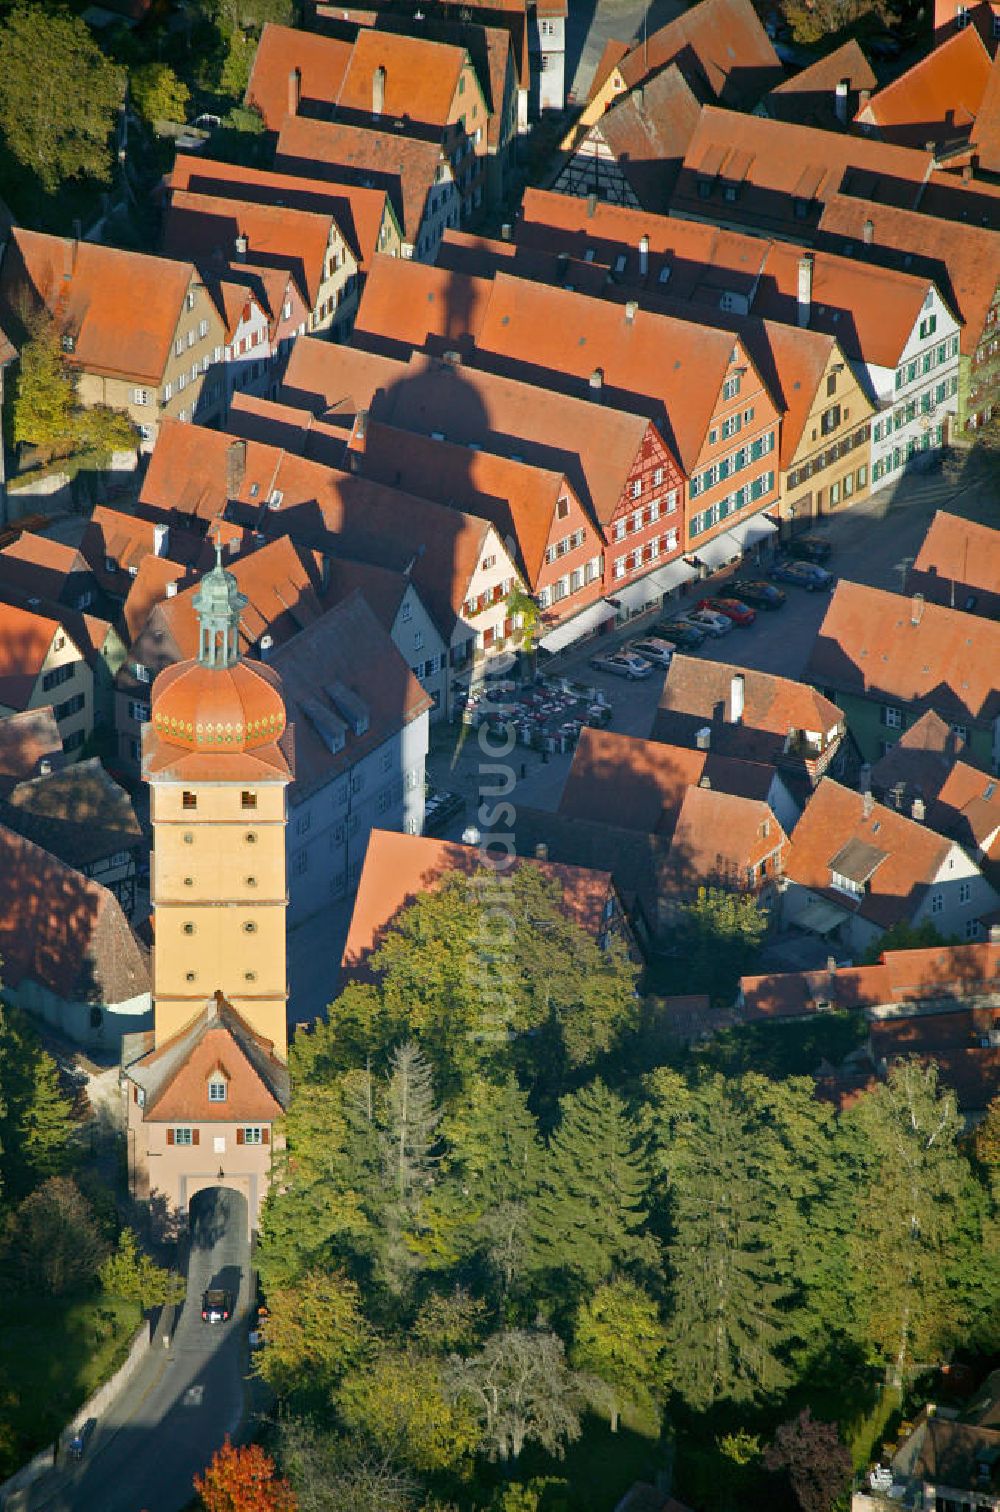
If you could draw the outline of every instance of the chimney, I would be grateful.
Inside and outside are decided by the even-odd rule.
[[[381,116],[384,106],[386,75],[386,68],[380,65],[373,73],[372,92],[372,115],[376,117]]]
[[[639,246],[639,269],[641,277],[646,277],[648,272],[649,242],[649,236],[644,234],[640,239]]]
[[[592,192],[588,195],[587,202],[587,218],[593,218],[596,212],[597,204],[597,194]]]
[[[872,245],[874,236],[874,225],[872,219],[866,219],[863,226],[862,235],[862,240],[865,245]]]
[[[548,847],[546,843],[542,842],[538,842],[535,847],[534,854],[536,860],[544,861],[548,861]]]
[[[737,724],[741,722],[744,710],[745,684],[744,673],[734,673],[731,679],[730,686],[729,713],[728,718],[730,723]]]
[[[226,487],[228,499],[235,500],[239,498],[245,478],[247,450],[246,439],[234,439],[228,444],[226,456]]]
[[[835,958],[832,954],[827,957],[826,969],[829,977],[835,977],[837,970],[837,963]]]
[[[710,749],[711,733],[711,726],[704,726],[697,730],[695,734],[696,749],[706,751]]]
[[[168,555],[169,545],[169,525],[157,522],[154,526],[153,539],[153,551],[155,556],[164,557]]]
[[[711,789],[711,778],[706,774],[704,773],[700,776],[698,786],[703,789]]]
[[[68,281],[74,276],[77,253],[77,240],[73,238],[66,238],[63,243],[64,257],[63,278]]]
[[[369,411],[364,408],[358,410],[355,421],[354,428],[354,439],[359,442],[362,443],[358,449],[362,451],[366,450],[367,427],[369,418]]]
[[[871,97],[871,90],[866,88],[859,89],[859,110],[863,109],[869,104]]]
[[[259,643],[259,651],[261,660],[265,661],[269,659],[269,656],[274,644],[272,636],[268,633],[261,636]]]
[[[234,261],[240,262],[245,261],[248,249],[248,239],[245,234],[241,233],[236,236],[234,243]]]
[[[633,324],[638,309],[638,305],[636,301],[628,301],[625,305],[625,320],[627,324]]]
[[[870,762],[865,762],[860,765],[858,783],[859,789],[862,793],[870,791],[871,787],[871,779],[872,767]]]
[[[290,116],[298,115],[301,99],[301,70],[296,67],[289,72],[288,87],[287,112]]]
[[[39,763],[38,771],[40,776],[46,776],[52,774],[52,761],[48,758],[44,758]]]
[[[502,224],[501,229],[501,240],[505,242],[510,242],[512,239],[512,227],[511,223],[507,222]]]
[[[835,93],[835,113],[837,121],[843,125],[847,124],[850,83],[849,78],[843,78],[837,83]]]
[[[177,579],[166,583],[165,596],[168,598],[176,596],[178,592],[178,584]]]
[[[1000,925],[992,923],[989,927],[989,943],[992,945],[1000,945]]]
[[[589,386],[592,392],[596,394],[601,394],[603,387],[604,376],[602,368],[598,367],[591,374],[589,380]]]
[[[911,600],[911,624],[916,627],[921,623],[924,607],[924,595],[921,593],[913,593]]]
[[[923,823],[925,819],[926,809],[924,800],[918,797],[913,799],[911,810],[911,818],[916,822]]]
[[[811,311],[813,275],[813,265],[814,261],[812,253],[806,253],[799,259],[798,266],[797,301],[797,323],[799,327],[808,327]]]
[[[870,818],[874,807],[874,797],[870,789],[863,792],[863,816],[865,819]]]

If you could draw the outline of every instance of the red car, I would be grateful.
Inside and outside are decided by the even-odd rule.
[[[729,619],[737,626],[748,627],[754,623],[756,616],[756,611],[738,599],[722,597],[709,597],[700,601],[697,607],[701,609],[707,609],[723,615]]]

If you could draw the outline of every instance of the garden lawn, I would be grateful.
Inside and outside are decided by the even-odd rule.
[[[654,1481],[657,1471],[664,1469],[664,1457],[658,1443],[658,1424],[641,1421],[624,1410],[618,1433],[612,1434],[606,1419],[593,1413],[586,1413],[581,1421],[582,1436],[567,1448],[564,1460],[557,1460],[532,1446],[525,1449],[517,1466],[516,1480],[527,1481],[536,1477],[550,1477],[568,1481],[568,1503],[573,1512],[611,1512],[636,1480]],[[496,1483],[507,1484],[498,1473]]]
[[[137,1304],[105,1297],[72,1299],[16,1295],[0,1301],[0,1479],[4,1479],[41,1448],[54,1441],[81,1404],[114,1372],[124,1359],[142,1317]]]

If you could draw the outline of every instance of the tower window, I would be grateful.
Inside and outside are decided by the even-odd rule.
[[[184,883],[184,886],[189,887],[193,886],[193,877],[188,876],[183,879]]]
[[[184,843],[189,845],[194,843],[194,836],[193,832],[184,832],[183,839]]]
[[[257,796],[255,792],[244,790],[241,795],[241,805],[244,810],[257,808]]]
[[[185,975],[185,980],[189,983],[193,983],[196,979],[196,973],[193,971],[188,971]]]
[[[182,807],[187,810],[197,809],[197,796],[192,792],[185,790],[182,795]]]
[[[248,920],[243,923],[243,931],[249,934],[256,932],[257,928],[256,922],[252,920]]]
[[[245,838],[246,842],[250,844],[256,843],[257,839],[257,834],[252,831],[246,833]]]
[[[182,926],[182,931],[184,934],[189,936],[195,934],[195,926],[193,922],[187,921]]]
[[[252,888],[257,886],[257,880],[255,876],[248,876],[246,879],[246,885]]]
[[[257,974],[254,970],[245,971],[245,980],[248,982],[255,982],[257,979]]]
[[[225,1079],[222,1075],[217,1073],[211,1077],[208,1083],[208,1101],[213,1102],[224,1102],[227,1098],[227,1084]]]

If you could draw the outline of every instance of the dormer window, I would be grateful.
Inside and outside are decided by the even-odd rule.
[[[211,1077],[208,1082],[208,1099],[210,1103],[221,1103],[227,1101],[228,1089],[227,1078],[218,1070]]]

